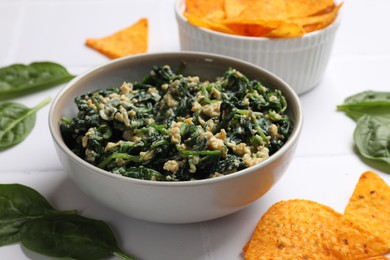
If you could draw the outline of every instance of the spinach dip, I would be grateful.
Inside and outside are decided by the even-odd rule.
[[[287,102],[280,90],[269,88],[257,80],[250,79],[235,69],[229,68],[213,81],[203,81],[197,76],[184,76],[173,72],[169,65],[154,68],[141,82],[124,82],[120,87],[94,91],[74,99],[79,113],[73,118],[63,118],[60,124],[61,133],[67,146],[82,159],[100,168],[113,173],[133,178],[160,181],[186,181],[204,179],[226,175],[262,162],[282,147],[290,136],[293,126],[293,122],[286,113]]]

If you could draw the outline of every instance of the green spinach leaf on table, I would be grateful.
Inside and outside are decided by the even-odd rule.
[[[343,104],[337,106],[337,110],[345,112],[350,117],[357,122],[353,136],[355,145],[359,154],[365,159],[365,162],[376,168],[379,168],[384,171],[390,172],[390,92],[368,91],[364,91],[351,96],[345,99]]]
[[[356,146],[361,155],[368,159],[381,161],[386,163],[390,165],[390,113],[385,116],[365,115],[361,117],[358,121],[353,135]]]
[[[134,258],[123,251],[118,247],[116,239],[109,226],[101,220],[96,220],[77,215],[77,210],[69,210],[61,211],[53,208],[47,200],[37,191],[29,187],[19,184],[0,184],[0,246],[20,242],[27,248],[38,253],[50,256],[61,257],[70,257],[74,259],[100,259],[114,255],[122,259],[129,260],[134,260]]]
[[[390,92],[366,91],[364,91],[351,96],[345,99],[343,104],[337,106],[337,110],[345,112],[348,116],[355,120],[355,121],[366,114],[373,114],[377,115],[390,113]]]
[[[44,216],[46,214],[53,214],[59,212],[53,208],[42,195],[29,187],[18,184],[0,184],[0,245],[5,245],[17,242],[21,239],[21,230],[23,226],[27,221]]]
[[[21,241],[23,245],[31,250],[45,255],[59,257],[70,257],[74,259],[100,259],[115,255],[124,259],[134,259],[128,256],[117,246],[117,242],[111,230],[107,224],[102,221],[87,218],[74,214],[70,215],[48,215],[41,218],[30,221],[25,225]]]
[[[16,64],[0,68],[0,100],[5,100],[25,95],[61,84],[67,82],[76,76],[70,74],[64,67],[59,64],[51,62],[35,62],[28,65],[20,64]]]
[[[35,126],[36,116],[36,112],[50,102],[51,98],[47,98],[33,108],[29,108],[21,104],[17,103],[0,103],[0,151],[10,147],[24,140],[30,133]]]

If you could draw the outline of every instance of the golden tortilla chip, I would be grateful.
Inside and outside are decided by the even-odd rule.
[[[389,252],[389,248],[382,239],[362,229],[358,226],[346,219],[340,214],[328,207],[315,202],[304,200],[290,200],[276,203],[264,214],[257,225],[249,244],[246,249],[245,256],[245,260],[270,259],[362,259],[384,255],[385,253]]]
[[[220,22],[225,19],[224,0],[209,1],[199,0],[186,0],[186,9],[184,15],[190,24],[197,26],[205,28],[220,32],[232,34],[235,33],[231,29],[227,27]]]
[[[289,1],[285,1],[285,5],[286,11],[288,18],[307,17],[321,13],[334,6],[334,0],[287,0]]]
[[[385,256],[377,256],[373,257],[366,258],[363,260],[388,260],[389,258]]]
[[[271,27],[267,25],[258,24],[254,24],[248,23],[250,24],[243,23],[237,24],[231,23],[233,24],[226,24],[226,28],[227,26],[232,32],[233,30],[233,34],[242,36],[259,37],[263,36],[269,33],[275,29],[275,27]]]
[[[237,17],[247,6],[247,1],[245,0],[225,0],[224,3],[224,7],[226,15],[226,19],[229,19]]]
[[[313,31],[322,29],[330,24],[335,20],[341,4],[336,7],[334,0],[291,0],[287,1],[283,0],[219,0],[215,1],[193,0],[186,0],[186,8],[184,15],[192,25],[203,27],[221,32],[243,36],[258,37],[281,38],[297,37]]]
[[[220,20],[225,18],[224,1],[225,0],[215,0],[211,1],[197,0],[186,0],[186,9],[184,15],[185,16],[189,16],[210,21],[215,21]]]
[[[257,20],[266,21],[275,21],[282,20],[286,19],[286,15],[285,0],[226,0],[225,5],[226,16],[227,20],[238,21],[259,21]]]
[[[295,23],[299,25],[304,29],[306,33],[322,29],[326,27],[332,23],[337,17],[338,12],[342,5],[343,4],[340,4],[329,10],[329,12],[319,15],[307,17],[291,19],[290,22]]]
[[[369,171],[362,174],[358,182],[346,208],[344,214],[347,219],[359,225],[364,229],[382,238],[390,248],[390,186],[383,181],[376,173]]]
[[[288,38],[301,36],[305,34],[306,33],[303,27],[295,23],[291,23],[287,22],[282,24],[277,28],[264,35],[265,37],[272,38]]]
[[[224,26],[228,27],[233,33],[234,34],[243,36],[260,37],[274,30],[280,26],[282,22],[280,21],[274,21],[252,20],[245,20],[232,19],[228,20],[225,20],[221,22]]]
[[[213,30],[219,32],[230,34],[235,34],[235,32],[227,26],[221,23],[208,21],[209,20],[199,18],[195,16],[189,15],[191,14],[186,14],[186,17],[189,23],[193,24],[193,25],[208,29]]]
[[[142,18],[134,24],[111,35],[101,38],[90,38],[86,40],[86,45],[91,48],[92,48],[113,59],[130,55],[138,54],[147,52],[148,44],[148,21],[146,18]]]

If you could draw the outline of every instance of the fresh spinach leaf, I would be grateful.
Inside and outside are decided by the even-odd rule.
[[[389,113],[390,107],[390,92],[369,91],[365,91],[356,94],[349,97],[344,100],[343,104],[337,106],[337,110],[343,111],[354,120],[358,120],[358,119],[366,114],[377,114],[375,115]]]
[[[0,100],[5,100],[17,97],[48,88],[67,82],[76,76],[70,74],[64,67],[56,63],[50,62],[35,62],[28,65],[16,64],[0,68]]]
[[[42,217],[43,215],[57,213],[59,212],[53,208],[43,196],[33,189],[19,184],[0,184],[0,245],[6,245],[20,241],[21,235],[21,229],[26,222],[32,219]]]
[[[359,119],[353,135],[356,146],[360,154],[364,157],[371,160],[381,161],[386,163],[390,166],[390,113],[385,116],[365,115]]]
[[[29,108],[21,104],[17,103],[0,103],[0,150],[8,148],[24,140],[29,134],[32,130],[35,124],[36,118],[36,112],[50,102],[51,98],[47,98],[33,108]]]
[[[108,225],[102,221],[86,218],[76,214],[76,210],[71,210],[61,211],[53,208],[47,200],[37,191],[29,187],[19,184],[0,184],[0,246],[7,245],[13,243],[20,242],[27,248],[33,251],[50,256],[65,257],[70,257],[76,259],[99,259],[114,255],[122,259],[129,260],[135,259],[120,249],[113,233]]]
[[[368,91],[364,91],[351,96],[344,100],[343,104],[337,106],[337,110],[345,112],[350,117],[356,121],[357,123],[353,136],[357,151],[365,162],[375,168],[379,168],[383,171],[390,172],[390,92]]]
[[[107,224],[101,221],[87,218],[73,214],[71,215],[50,215],[29,221],[24,227],[21,242],[26,248],[45,255],[59,257],[70,257],[76,259],[100,259],[115,255],[124,259],[134,259],[126,254],[117,246],[117,242],[111,230]]]

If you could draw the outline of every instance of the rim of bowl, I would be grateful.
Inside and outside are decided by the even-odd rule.
[[[274,74],[265,69],[248,62],[242,60],[221,55],[202,52],[188,51],[181,51],[179,52],[161,52],[141,54],[119,58],[94,67],[78,75],[64,86],[57,94],[51,104],[48,117],[49,125],[49,129],[53,139],[60,149],[75,162],[90,169],[98,174],[111,178],[119,179],[123,181],[133,183],[138,185],[155,186],[169,186],[174,187],[193,186],[211,184],[215,182],[222,182],[229,179],[234,179],[247,174],[273,162],[288,150],[297,142],[301,132],[303,121],[303,113],[299,98],[291,86]],[[277,151],[265,160],[255,165],[227,175],[207,179],[184,181],[156,181],[137,179],[114,174],[108,171],[99,168],[91,164],[79,157],[70,150],[63,140],[59,127],[59,122],[53,122],[54,114],[62,111],[58,111],[57,106],[60,100],[63,99],[64,94],[77,85],[77,83],[90,75],[103,70],[108,67],[114,66],[123,63],[130,59],[139,59],[163,56],[165,55],[176,56],[180,56],[185,55],[204,59],[202,60],[213,59],[217,59],[241,63],[242,65],[251,67],[264,73],[280,84],[284,85],[285,90],[282,92],[290,97],[289,103],[295,103],[296,111],[294,123],[294,128],[287,142]]]
[[[176,0],[175,5],[175,11],[177,19],[181,19],[181,22],[186,23],[190,26],[198,29],[203,32],[221,37],[224,37],[238,40],[255,41],[296,41],[303,40],[309,38],[315,37],[319,34],[322,34],[339,26],[341,18],[341,13],[340,10],[335,20],[331,24],[326,27],[316,31],[310,32],[298,37],[284,38],[272,38],[262,37],[248,36],[234,35],[220,32],[202,27],[193,25],[185,18],[183,14],[183,10],[181,10],[181,5],[185,5],[185,0]]]

